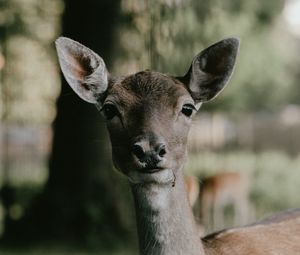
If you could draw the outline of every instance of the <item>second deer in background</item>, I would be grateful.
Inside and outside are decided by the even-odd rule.
[[[225,216],[227,206],[233,206],[233,225],[239,225],[246,224],[252,216],[251,208],[249,200],[250,190],[250,177],[240,172],[222,172],[199,180],[195,177],[191,176],[186,176],[186,184],[190,203],[193,208],[196,220],[204,227],[206,233],[226,227],[226,217]]]

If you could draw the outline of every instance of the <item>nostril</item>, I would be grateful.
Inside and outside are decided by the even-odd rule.
[[[132,149],[132,153],[139,159],[143,158],[145,156],[145,152],[142,146],[138,144],[134,144]]]
[[[166,152],[165,148],[162,148],[159,152],[159,156],[162,157],[166,154]]]
[[[160,144],[159,146],[158,144],[157,151],[157,152],[160,157],[164,157],[164,156],[166,153],[166,149],[164,144]]]

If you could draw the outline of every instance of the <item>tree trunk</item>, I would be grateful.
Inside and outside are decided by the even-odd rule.
[[[62,89],[57,102],[57,115],[53,125],[54,134],[52,151],[49,162],[49,178],[42,193],[36,201],[25,219],[22,228],[30,237],[51,239],[65,241],[80,241],[80,244],[96,244],[104,248],[109,240],[126,236],[124,225],[128,224],[119,206],[125,203],[119,200],[124,199],[123,194],[119,199],[117,192],[121,181],[116,178],[112,168],[109,145],[104,122],[95,106],[82,101],[70,88],[63,77],[62,80]],[[115,31],[120,12],[120,0],[65,0],[65,12],[63,18],[63,35],[78,41],[97,52],[105,61],[109,69],[112,62],[112,52],[115,39]],[[19,236],[14,229],[13,235],[19,239],[25,240],[24,231],[19,230]]]

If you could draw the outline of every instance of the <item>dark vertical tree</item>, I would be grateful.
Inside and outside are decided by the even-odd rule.
[[[7,233],[11,232],[11,236],[19,236],[24,240],[24,229],[30,236],[65,241],[80,241],[80,244],[93,244],[98,242],[100,247],[104,247],[108,239],[125,236],[124,229],[124,221],[120,212],[120,205],[116,187],[115,173],[113,173],[106,132],[103,121],[95,107],[82,101],[70,88],[62,76],[62,85],[61,92],[57,101],[57,115],[53,125],[54,134],[52,151],[49,161],[49,178],[42,193],[35,202],[19,228],[18,235],[15,228],[7,228]],[[109,68],[112,62],[116,30],[120,12],[120,0],[115,0],[65,0],[65,11],[63,17],[62,34],[80,42],[89,47],[102,56]]]
[[[103,123],[93,105],[86,104],[75,95],[63,78],[62,89],[57,104],[57,115],[54,125],[54,134],[52,154],[50,160],[50,172],[49,179],[44,192],[44,198],[51,216],[47,227],[55,236],[62,235],[89,241],[90,238],[115,234],[121,230],[121,224],[119,220],[115,194],[112,188],[111,165],[109,155],[109,150]],[[102,1],[92,0],[83,1],[65,0],[65,13],[63,19],[63,35],[78,41],[91,48],[102,56],[109,68],[112,62],[112,53],[114,42],[116,25],[119,15],[119,0],[106,0]]]
[[[54,123],[54,132],[53,147],[49,169],[49,179],[45,189],[44,196],[46,203],[47,213],[50,213],[47,227],[54,236],[62,235],[87,241],[95,236],[107,235],[115,231],[119,232],[120,224],[118,217],[117,208],[114,203],[115,199],[110,177],[111,165],[108,153],[106,134],[103,123],[94,106],[82,102],[71,90],[63,78],[62,89],[57,104],[57,116]],[[63,21],[63,35],[78,41],[91,48],[104,58],[109,67],[112,60],[112,54],[116,24],[119,14],[119,0],[106,0],[102,1],[92,0],[82,1],[66,0]]]

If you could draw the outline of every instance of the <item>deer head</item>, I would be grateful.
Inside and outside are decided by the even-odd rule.
[[[195,56],[187,73],[182,78],[151,71],[144,71],[123,77],[114,77],[108,73],[103,59],[90,49],[70,39],[62,37],[55,41],[60,65],[67,82],[83,100],[96,105],[106,119],[112,145],[113,160],[115,167],[126,175],[133,184],[141,184],[152,183],[163,185],[172,183],[185,162],[187,147],[187,138],[193,116],[199,108],[201,104],[214,98],[222,91],[232,74],[239,44],[238,39],[230,38],[221,41],[204,50]]]

